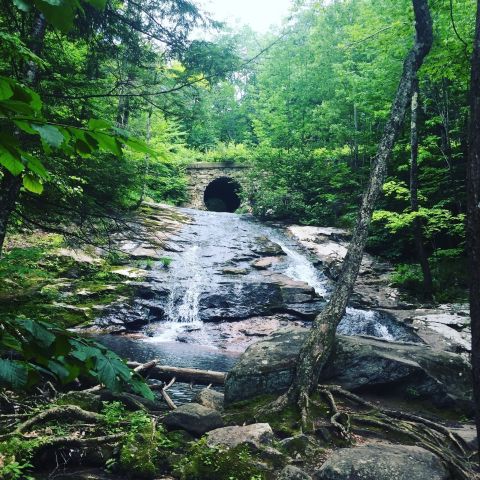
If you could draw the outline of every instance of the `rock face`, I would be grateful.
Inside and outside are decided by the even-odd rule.
[[[317,480],[350,480],[354,479],[371,480],[448,480],[450,476],[439,458],[432,453],[420,447],[398,445],[379,444],[352,448],[340,449],[330,456],[313,478]]]
[[[234,448],[239,445],[243,444],[247,444],[258,449],[271,445],[274,437],[272,429],[268,423],[260,423],[244,426],[233,426],[221,428],[211,431],[207,435],[207,445],[210,447],[223,446],[229,448]]]
[[[272,315],[278,312],[286,312],[296,314],[302,318],[313,318],[323,307],[324,301],[317,296],[312,288],[306,283],[292,280],[283,275],[277,274],[258,281],[227,281],[212,285],[205,285],[199,299],[199,318],[204,322],[235,321],[263,315]],[[135,292],[135,300],[132,304],[124,302],[110,306],[97,321],[97,325],[101,327],[117,326],[127,330],[135,330],[151,322],[162,320],[168,307],[170,291],[162,285],[154,282],[131,282]],[[183,299],[183,295],[179,295],[179,299]]]
[[[471,388],[469,380],[469,366],[461,356],[447,352],[436,352],[423,345],[396,343],[361,337],[349,337],[338,335],[334,353],[323,373],[322,381],[341,385],[347,389],[354,391],[360,391],[368,389],[427,400],[440,407],[452,407],[471,411]],[[254,397],[262,394],[275,393],[286,390],[291,383],[299,350],[307,334],[307,330],[300,328],[286,328],[259,342],[250,346],[227,376],[225,387],[225,401],[229,403]]]
[[[181,406],[167,415],[163,421],[166,427],[171,430],[182,429],[187,431],[195,435],[201,436],[210,431],[224,426],[224,424],[221,416],[217,411],[195,403],[190,403]]]
[[[350,300],[351,305],[360,308],[398,308],[399,302],[399,291],[391,285],[390,275],[393,270],[392,266],[386,263],[380,262],[366,253],[363,258],[358,278],[355,284],[354,291]],[[317,257],[318,261],[329,278],[336,280],[340,273],[342,263],[347,251],[350,234],[347,230],[325,227],[301,226],[289,226],[288,230],[302,245]]]
[[[223,411],[224,407],[224,395],[221,393],[214,390],[205,388],[198,393],[194,398],[194,402],[211,409],[218,411]]]

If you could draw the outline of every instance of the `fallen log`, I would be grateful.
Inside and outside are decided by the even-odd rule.
[[[224,372],[220,372],[207,370],[200,370],[189,368],[183,368],[158,365],[152,365],[153,362],[149,362],[149,368],[137,370],[141,375],[168,383],[174,376],[177,382],[184,383],[192,383],[204,385],[224,385],[226,375]],[[137,369],[143,365],[137,362],[128,362],[128,366],[132,369]]]

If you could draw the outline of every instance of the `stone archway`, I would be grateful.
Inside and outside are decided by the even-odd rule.
[[[244,164],[228,163],[206,163],[200,162],[189,165],[187,168],[188,181],[187,190],[189,200],[184,206],[201,210],[209,210],[233,212],[240,206],[241,202],[238,194],[246,184],[246,173],[250,167]],[[239,199],[238,206],[234,200],[235,196]],[[220,199],[220,202],[211,201],[212,198]],[[234,196],[232,193],[232,189],[236,189]],[[204,202],[210,199],[208,204]]]
[[[219,177],[208,184],[204,192],[204,203],[207,210],[219,212],[228,212],[233,213],[241,206],[241,199],[239,195],[241,187],[239,183],[230,177]]]

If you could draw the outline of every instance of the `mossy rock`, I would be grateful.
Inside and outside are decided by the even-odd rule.
[[[103,407],[103,403],[100,396],[92,393],[86,392],[77,392],[73,391],[62,395],[58,398],[57,403],[59,405],[75,405],[85,410],[100,413]]]

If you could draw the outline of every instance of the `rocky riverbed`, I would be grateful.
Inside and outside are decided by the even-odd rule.
[[[469,366],[469,321],[465,305],[411,305],[390,284],[391,266],[366,254],[351,302],[343,319],[332,358],[322,374],[323,391],[314,395],[313,429],[303,434],[298,416],[291,411],[258,417],[259,409],[287,389],[294,375],[298,352],[316,313],[322,309],[331,292],[348,245],[349,231],[316,227],[265,225],[248,216],[194,211],[147,203],[137,221],[135,239],[120,236],[115,242],[127,257],[115,270],[115,290],[122,284],[122,295],[109,297],[80,328],[129,359],[142,362],[157,359],[159,364],[228,372],[224,388],[218,390],[175,384],[169,392],[179,407],[173,412],[160,414],[159,421],[176,439],[171,463],[177,468],[200,468],[202,459],[214,452],[228,464],[238,461],[245,472],[252,470],[250,478],[293,479],[435,479],[456,479],[448,452],[460,446],[460,457],[475,448],[476,437],[471,421],[472,408]],[[394,416],[423,414],[440,429],[427,433]],[[334,395],[344,421],[353,422],[347,439],[331,420],[333,407],[326,392]],[[68,478],[111,478],[106,474],[93,471],[70,472]],[[187,447],[188,443],[206,435],[197,446]],[[347,392],[362,396],[363,405]],[[448,431],[454,440],[440,439]],[[192,460],[178,463],[183,454]],[[433,448],[429,436],[437,437]]]

